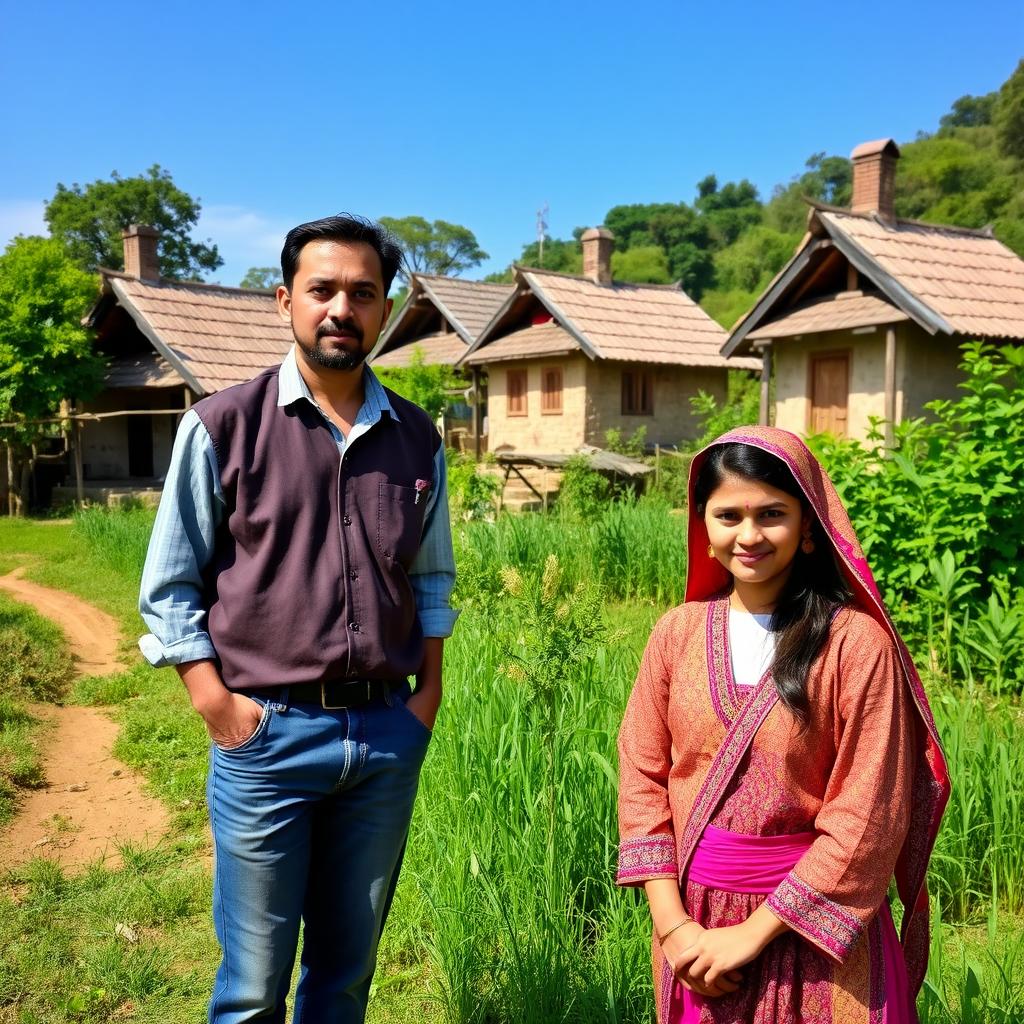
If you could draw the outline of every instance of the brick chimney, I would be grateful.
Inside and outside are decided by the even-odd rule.
[[[160,270],[157,249],[159,234],[155,228],[149,226],[134,224],[123,230],[124,260],[125,273],[133,277],[149,281],[160,281]]]
[[[582,234],[581,241],[583,252],[583,274],[598,284],[610,285],[612,281],[611,270],[611,257],[614,245],[614,233],[603,227],[589,229]]]
[[[885,221],[895,220],[894,194],[896,163],[900,156],[899,149],[893,139],[887,138],[864,143],[856,147],[850,155],[853,166],[852,212],[868,212],[876,214]]]

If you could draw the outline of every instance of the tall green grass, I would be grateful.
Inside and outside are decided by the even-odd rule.
[[[456,531],[463,616],[446,651],[446,700],[424,770],[406,862],[382,954],[381,992],[400,979],[396,1005],[417,1005],[417,1015],[451,1024],[645,1021],[650,1018],[649,921],[643,900],[612,885],[616,840],[614,739],[645,639],[659,611],[683,597],[685,522],[652,502],[614,504],[584,523],[560,516],[499,517],[498,522],[458,524]],[[919,1005],[926,1024],[982,1021],[1002,1024],[1023,1019],[1024,839],[1018,781],[1024,769],[1019,702],[988,682],[994,665],[950,630],[940,601],[932,617],[956,648],[957,664],[973,667],[964,684],[949,682],[940,657],[927,681],[955,786],[929,876],[936,919],[931,970]],[[133,701],[125,741],[133,762],[167,774],[169,797],[186,802],[199,788],[201,735],[184,742],[175,721],[187,708],[167,708],[168,721],[149,715],[145,699]],[[74,529],[107,560],[137,580],[148,527],[144,517],[112,524],[119,514],[103,512]],[[542,569],[549,554],[557,555],[562,576],[545,599]],[[587,588],[604,588],[603,612],[590,615]],[[560,658],[559,687],[541,671],[548,657]],[[587,619],[603,619],[605,629],[587,630]],[[568,605],[586,606],[587,615],[573,617]]]
[[[686,561],[686,519],[672,513],[669,503],[657,498],[634,499],[624,498],[610,502],[585,521],[556,512],[550,515],[503,515],[493,522],[477,521],[460,524],[455,533],[460,598],[472,600],[481,595],[495,595],[500,588],[499,569],[503,566],[542,566],[549,553],[557,554],[565,577],[570,584],[585,582],[599,584],[609,598],[618,600],[641,599],[667,607],[682,601],[685,585]]]
[[[140,579],[155,515],[154,511],[139,505],[111,509],[101,506],[86,507],[76,512],[74,518],[74,534],[87,545],[94,556],[121,574],[136,581]]]

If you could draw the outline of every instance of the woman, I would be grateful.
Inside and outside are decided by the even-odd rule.
[[[648,643],[620,733],[620,884],[645,887],[654,923],[653,956],[659,1024],[842,1022],[899,1024],[917,1020],[913,1002],[924,975],[928,946],[926,866],[949,791],[946,769],[921,683],[885,609],[836,490],[804,444],[788,431],[748,426],[723,435],[694,459],[690,475],[687,601],[661,618]],[[894,873],[903,906],[902,941],[896,935],[886,897]]]

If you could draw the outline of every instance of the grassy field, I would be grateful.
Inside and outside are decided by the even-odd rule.
[[[681,595],[684,523],[661,506],[617,507],[585,523],[536,516],[466,524],[458,531],[461,620],[446,653],[446,704],[425,766],[406,864],[382,949],[370,1020],[450,1024],[647,1022],[651,1013],[647,912],[640,899],[611,885],[616,840],[614,736],[647,633],[658,614]],[[156,851],[124,850],[124,866],[115,872],[96,865],[73,878],[38,860],[5,880],[0,903],[0,1023],[123,1020],[176,1023],[201,1019],[217,955],[209,919],[208,841],[202,795],[207,742],[173,672],[152,670],[137,660],[122,674],[76,686],[67,699],[114,706],[122,726],[117,754],[140,769],[174,814],[172,833]],[[983,1021],[1001,1024],[1024,1019],[1024,831],[1018,782],[1024,771],[1018,702],[990,697],[982,678],[957,689],[937,677],[929,681],[956,788],[931,871],[936,917],[933,959],[920,1010],[928,1024]],[[134,594],[150,519],[145,513],[90,513],[72,525],[0,520],[0,573],[23,563],[32,578],[90,599],[120,619],[126,651],[139,633]],[[59,654],[60,644],[44,637],[37,619],[0,607],[0,639],[8,623]],[[142,941],[128,946],[114,934],[117,923],[132,924]],[[0,773],[14,790],[19,784],[3,756]],[[32,743],[31,722],[21,722],[23,740]]]

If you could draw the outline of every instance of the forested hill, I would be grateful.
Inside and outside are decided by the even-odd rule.
[[[804,231],[808,210],[804,197],[842,206],[850,204],[851,165],[847,157],[816,153],[807,160],[804,171],[763,201],[749,180],[720,184],[713,173],[698,183],[693,202],[621,205],[608,210],[602,223],[616,234],[612,276],[623,281],[663,283],[680,280],[684,289],[724,326],[730,327],[748,308],[793,252]],[[999,90],[988,95],[960,97],[933,133],[920,132],[915,140],[902,143],[896,178],[896,213],[902,217],[975,228],[991,224],[998,238],[1024,257],[1024,59]],[[583,226],[568,240],[546,239],[542,265],[536,242],[524,246],[518,264],[580,274],[583,260],[578,239]],[[511,269],[488,280],[511,280]]]

